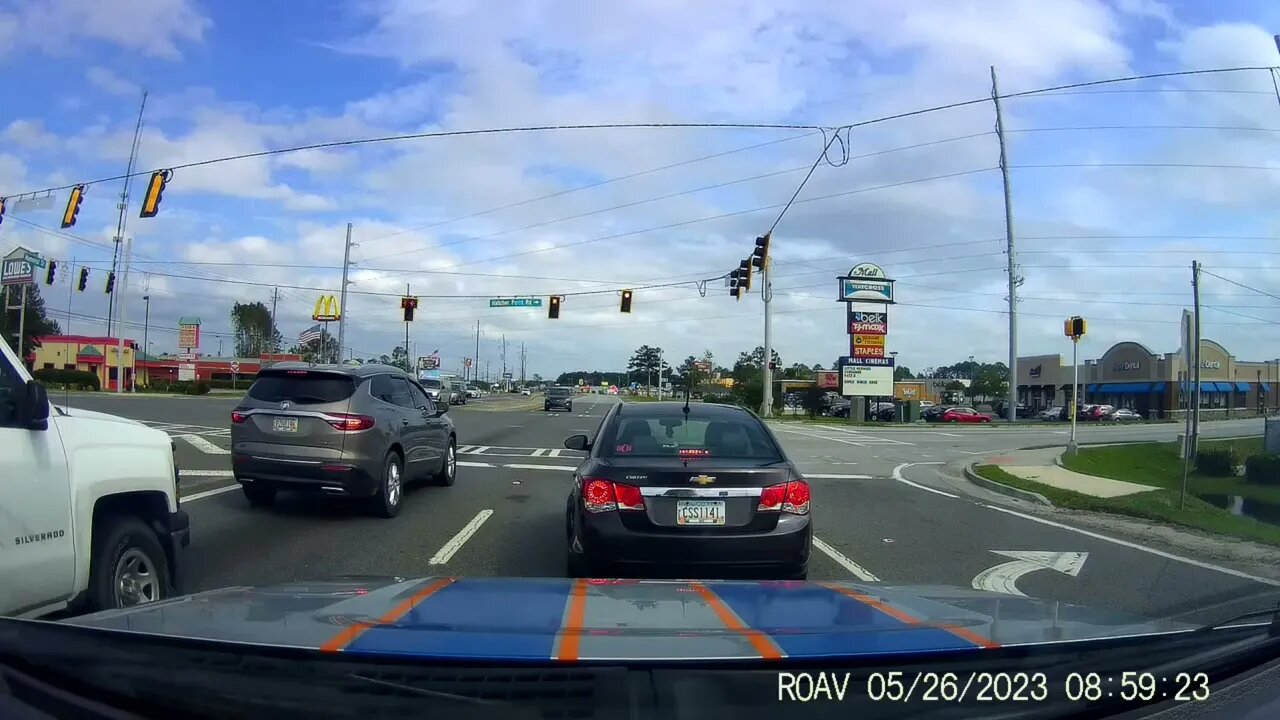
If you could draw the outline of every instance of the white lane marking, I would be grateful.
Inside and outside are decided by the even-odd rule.
[[[933,431],[932,435],[933,434],[952,437],[965,437],[965,435],[958,433],[952,433],[937,431]]]
[[[458,447],[456,451],[459,453],[470,453],[473,449],[478,447],[473,445],[463,445],[465,446]]]
[[[479,512],[452,538],[447,542],[430,558],[429,563],[438,565],[447,563],[453,556],[478,530],[493,514],[493,509],[484,509]]]
[[[548,457],[556,457],[556,458],[560,457],[561,449],[550,449],[547,454]]]
[[[492,448],[489,446],[478,446],[473,449],[473,453],[478,454],[482,454]]]
[[[838,474],[816,473],[806,473],[802,472],[803,477],[809,479],[873,479],[874,476],[862,474]]]
[[[1126,541],[1010,509],[983,503],[976,503],[986,508],[1016,516],[1024,519],[1076,533],[1115,544],[1149,553],[1167,559],[1181,562],[1205,569],[1212,570],[1233,576],[1280,588],[1280,581],[1254,575],[1241,571],[1181,556],[1132,542]]]
[[[513,469],[542,470],[573,471],[577,469],[577,466],[540,465],[536,464],[505,464],[496,466]]]
[[[895,467],[892,472],[892,476],[894,480],[919,489],[954,499],[960,496],[947,492],[916,483],[903,477],[901,473],[903,469],[915,465],[930,465],[945,464],[941,462],[929,462],[927,463],[903,463]]]
[[[188,434],[176,436],[183,439],[202,452],[207,454],[222,455],[230,455],[231,451],[218,446],[201,436]]]
[[[539,457],[545,455],[549,450],[542,448],[538,448],[533,451],[531,455],[533,457]]]
[[[848,557],[816,536],[812,540],[814,546],[832,559],[856,577],[866,582],[880,582],[876,576]]]
[[[815,433],[779,428],[773,428],[777,432],[781,432],[793,434],[803,435],[820,439],[833,441],[865,448],[864,444],[848,440]]]
[[[974,577],[971,584],[974,589],[1026,597],[1016,586],[1017,580],[1029,573],[1039,570],[1052,569],[1076,578],[1082,569],[1090,553],[1084,552],[1010,551],[995,550],[991,552],[1014,559],[986,569]]]
[[[239,488],[238,484],[218,488],[202,492],[187,496],[180,497],[181,502],[185,503],[225,493]]]
[[[180,477],[233,477],[233,472],[229,470],[188,470],[179,468]]]
[[[491,463],[480,462],[464,461],[458,461],[455,463],[459,466],[472,467],[495,467],[495,465]]]

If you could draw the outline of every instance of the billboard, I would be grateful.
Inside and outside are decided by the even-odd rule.
[[[844,396],[861,396],[884,397],[892,396],[894,391],[893,375],[894,369],[889,366],[842,365],[841,370],[841,387],[840,394]]]
[[[34,282],[36,266],[26,258],[32,254],[24,248],[18,247],[3,258],[0,274],[0,285],[6,286],[32,284]]]
[[[888,320],[886,312],[876,312],[854,311],[851,304],[848,314],[848,334],[870,334],[887,335],[888,329]]]
[[[819,389],[830,390],[838,389],[840,385],[840,371],[818,371],[816,374],[816,384]]]
[[[179,319],[178,324],[179,335],[178,338],[178,347],[184,349],[191,350],[199,348],[200,336],[200,320],[198,317],[188,316]]]
[[[314,306],[312,319],[317,322],[324,322],[337,321],[341,319],[341,309],[335,296],[333,295],[321,295]]]

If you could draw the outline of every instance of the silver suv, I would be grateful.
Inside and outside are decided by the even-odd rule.
[[[452,420],[445,415],[449,404],[434,402],[417,380],[398,368],[382,365],[344,366],[285,362],[263,369],[231,416],[232,465],[234,475],[252,505],[271,505],[278,490],[312,491],[367,500],[378,515],[391,518],[399,513],[405,483],[429,477],[442,486],[452,485],[456,476],[456,433]]]

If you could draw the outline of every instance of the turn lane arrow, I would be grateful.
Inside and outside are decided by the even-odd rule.
[[[1026,596],[1016,586],[1017,580],[1028,573],[1040,570],[1051,569],[1073,577],[1078,576],[1088,557],[1088,552],[1017,551],[994,550],[990,552],[1013,559],[984,570],[973,578],[972,587],[976,589],[1020,596]]]

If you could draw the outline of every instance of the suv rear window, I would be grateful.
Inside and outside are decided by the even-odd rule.
[[[550,396],[567,396],[571,394],[571,392],[568,388],[560,387],[554,387],[549,390],[547,394]]]
[[[422,386],[428,389],[441,389],[443,386],[442,380],[427,378],[419,381]]]
[[[300,404],[321,404],[337,402],[348,399],[355,392],[356,382],[352,377],[339,374],[297,370],[293,371],[269,371],[261,373],[248,391],[249,397],[266,402],[277,402],[288,401]]]
[[[666,415],[659,417],[632,416],[624,418],[611,429],[612,433],[601,453],[605,457],[666,457],[754,459],[774,463],[783,459],[778,448],[766,434],[758,421],[751,417],[706,419],[702,418],[687,418],[676,415]]]

